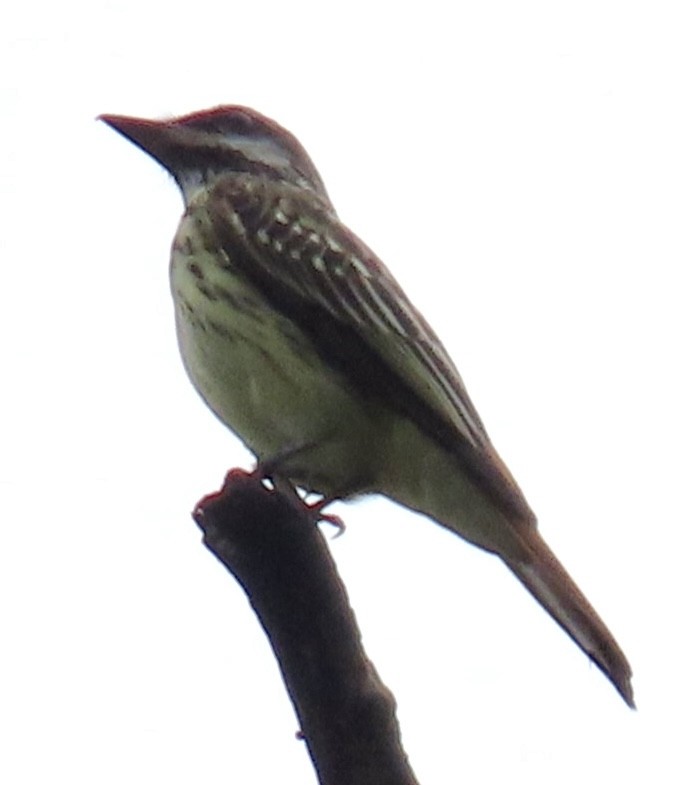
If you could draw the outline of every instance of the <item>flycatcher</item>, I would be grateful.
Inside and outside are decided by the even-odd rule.
[[[173,243],[170,273],[178,339],[184,365],[196,389],[220,420],[238,435],[263,465],[271,466],[280,478],[330,499],[377,492],[423,514],[472,543],[499,556],[538,601],[611,680],[628,705],[633,706],[630,665],[614,637],[538,533],[536,519],[514,478],[495,450],[455,366],[437,336],[375,254],[339,220],[315,166],[295,136],[248,107],[225,106],[170,120],[156,121],[107,114],[100,118],[157,160],[174,176],[186,207]]]

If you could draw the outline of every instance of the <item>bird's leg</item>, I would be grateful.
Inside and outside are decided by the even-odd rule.
[[[290,445],[284,448],[270,457],[257,459],[255,473],[265,479],[269,479],[273,482],[281,477],[285,477],[285,472],[281,471],[291,459],[303,453],[316,446],[316,442],[308,441],[294,445]]]
[[[293,458],[302,454],[316,446],[316,442],[308,441],[294,445],[290,445],[269,457],[257,459],[255,473],[262,479],[268,479],[276,489],[290,496],[295,495],[303,502],[297,491],[297,485],[290,480],[287,465]]]
[[[324,497],[320,500],[311,504],[306,504],[310,515],[312,513],[315,523],[324,522],[334,526],[337,530],[335,538],[343,534],[346,529],[345,524],[341,517],[335,514],[329,514],[321,512],[325,507],[340,498],[338,495],[333,497]]]
[[[315,503],[307,503],[303,497],[297,492],[297,487],[281,470],[290,459],[316,446],[316,442],[310,441],[286,448],[269,458],[257,460],[255,473],[263,479],[269,479],[275,490],[293,499],[295,497],[299,504],[306,508],[315,523],[324,522],[331,524],[338,530],[336,536],[340,536],[345,530],[345,524],[338,515],[323,513],[324,508],[336,500],[344,498],[346,494],[338,493],[325,496]]]

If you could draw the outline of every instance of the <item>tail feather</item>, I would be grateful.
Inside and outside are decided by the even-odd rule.
[[[528,559],[514,559],[503,556],[505,563],[555,620],[610,679],[629,707],[635,708],[631,679],[631,667],[622,650],[605,624],[536,530],[532,528],[526,538]]]

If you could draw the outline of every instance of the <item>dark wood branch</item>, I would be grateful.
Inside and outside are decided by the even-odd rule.
[[[418,785],[400,743],[394,697],[381,681],[361,645],[361,637],[344,589],[325,541],[314,521],[314,515],[295,497],[266,488],[257,477],[235,469],[227,475],[223,490],[200,501],[193,516],[203,531],[205,544],[241,583],[268,636],[276,656],[321,785]]]

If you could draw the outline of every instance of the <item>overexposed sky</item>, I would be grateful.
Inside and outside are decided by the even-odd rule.
[[[49,781],[80,783],[306,783],[316,781],[268,645],[238,585],[203,547],[189,513],[200,496],[219,487],[226,469],[252,459],[203,406],[184,374],[176,349],[167,276],[169,248],[182,207],[175,183],[154,162],[94,118],[103,111],[159,118],[229,102],[250,105],[294,131],[312,155],[341,217],[380,255],[447,343],[490,434],[538,514],[545,537],[618,637],[634,667],[638,713],[629,711],[608,683],[500,564],[424,519],[383,500],[369,499],[336,508],[349,529],[331,545],[357,615],[369,655],[397,699],[405,746],[421,783],[685,782],[686,630],[686,334],[686,263],[688,259],[688,31],[682,2],[602,2],[242,3],[67,2],[38,2],[0,11],[0,234],[2,377],[0,418],[0,781],[20,785]]]

